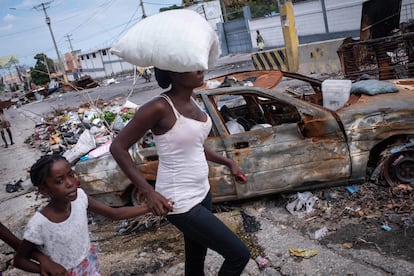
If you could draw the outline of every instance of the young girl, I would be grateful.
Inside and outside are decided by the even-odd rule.
[[[150,211],[147,206],[141,206],[114,208],[109,207],[91,198],[77,185],[78,181],[68,161],[58,154],[42,156],[31,168],[30,175],[32,183],[39,188],[39,192],[50,197],[50,201],[41,211],[36,213],[27,224],[22,241],[15,259],[15,266],[26,271],[28,267],[31,254],[36,248],[56,262],[60,264],[68,271],[69,275],[100,275],[96,252],[90,241],[88,227],[87,208],[91,211],[115,220],[130,218],[142,215]]]

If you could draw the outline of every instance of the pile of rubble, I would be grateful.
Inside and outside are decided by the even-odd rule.
[[[41,123],[37,124],[33,133],[30,137],[26,139],[25,143],[38,149],[45,154],[50,153],[58,153],[63,155],[73,164],[82,158],[87,158],[89,152],[95,150],[100,153],[93,157],[98,157],[108,153],[109,146],[115,134],[121,130],[129,121],[133,116],[138,106],[131,102],[127,101],[123,106],[119,106],[117,100],[110,102],[105,102],[101,100],[96,103],[87,103],[82,105],[76,109],[63,109],[55,110],[50,114],[43,118]]]

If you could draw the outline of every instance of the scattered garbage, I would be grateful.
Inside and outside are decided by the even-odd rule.
[[[242,211],[241,210],[241,215],[242,217],[244,230],[248,233],[252,233],[256,232],[260,230],[260,222],[253,216],[248,215],[246,212]]]
[[[347,186],[346,189],[350,194],[354,194],[354,193],[358,192],[359,188],[358,186]]]
[[[11,193],[17,192],[18,190],[22,189],[21,183],[24,181],[21,179],[19,179],[19,180],[12,184],[6,184],[6,192]]]
[[[287,204],[286,209],[292,214],[297,216],[301,218],[312,213],[315,209],[313,208],[315,204],[318,200],[319,199],[310,192],[306,192],[300,193],[299,191],[296,195],[296,199],[293,201]]]
[[[332,196],[329,192],[325,191],[324,194],[324,198],[327,202],[328,204],[332,204],[333,200]]]
[[[112,140],[106,142],[105,143],[91,151],[86,155],[87,159],[97,158],[110,153],[109,148],[110,150],[110,145],[112,144]]]
[[[295,248],[290,248],[289,250],[291,255],[299,257],[302,257],[307,259],[312,257],[318,254],[318,250],[300,249],[301,248],[293,249]]]
[[[396,187],[399,187],[397,188],[404,192],[412,191],[413,189],[410,185],[406,184],[400,184]]]
[[[267,258],[260,256],[258,256],[255,260],[258,265],[259,269],[263,269],[267,267],[269,264],[269,260]]]
[[[120,234],[121,234],[125,233],[129,224],[129,221],[128,220],[124,220],[118,225],[117,229],[117,233]]]
[[[385,224],[383,224],[381,225],[381,229],[382,229],[386,231],[391,231],[392,229],[389,225]]]
[[[75,146],[71,149],[65,152],[63,155],[68,161],[68,162],[72,164],[81,157],[96,147],[96,145],[94,137],[90,132],[89,130],[85,130],[80,136],[78,141]]]
[[[353,244],[351,243],[343,243],[341,246],[341,248],[345,249],[349,249],[353,247]]]
[[[404,235],[406,238],[407,234],[407,229],[413,226],[412,223],[412,222],[411,218],[408,218],[404,219],[403,227],[404,229]]]
[[[83,89],[94,88],[99,86],[99,83],[93,79],[89,75],[85,75],[78,79],[73,82],[72,83],[73,86],[78,89]]]
[[[118,234],[127,235],[133,233],[140,233],[144,232],[149,231],[152,229],[157,229],[161,227],[169,224],[168,220],[164,217],[161,217],[155,216],[149,213],[138,217],[122,221],[120,225],[118,227],[117,232]]]
[[[328,232],[328,228],[325,226],[315,231],[312,238],[316,240],[318,240],[325,236]]]
[[[27,179],[21,182],[21,187],[22,187],[24,191],[28,191],[32,189],[34,187],[32,182],[31,182],[30,178]]]

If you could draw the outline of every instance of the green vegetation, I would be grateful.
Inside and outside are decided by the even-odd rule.
[[[55,73],[54,64],[53,60],[49,58],[44,54],[43,53],[39,53],[33,58],[37,60],[35,66],[30,68],[30,72],[31,78],[33,83],[37,85],[42,85],[47,83],[50,81],[49,76],[49,73],[51,73]],[[48,67],[49,68],[49,72],[48,74]]]
[[[222,7],[225,6],[225,12],[226,10],[228,20],[230,20],[243,17],[243,7],[249,5],[251,10],[252,17],[260,17],[269,16],[273,14],[278,12],[278,0],[220,0]],[[160,12],[175,9],[179,9],[190,6],[194,4],[203,1],[195,0],[182,0],[182,6],[175,5],[168,7],[160,9]]]
[[[104,118],[105,120],[108,124],[109,125],[115,120],[116,116],[116,114],[110,111],[105,111],[104,114]]]

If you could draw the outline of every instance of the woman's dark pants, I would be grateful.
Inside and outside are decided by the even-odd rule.
[[[222,222],[211,212],[211,193],[209,192],[205,199],[199,204],[186,213],[167,216],[167,219],[180,230],[184,234],[185,246],[185,275],[190,276],[200,276],[204,275],[204,264],[207,248],[214,250],[223,256],[225,260],[218,274],[222,276],[240,275],[250,259],[250,254],[248,249],[240,239]]]

